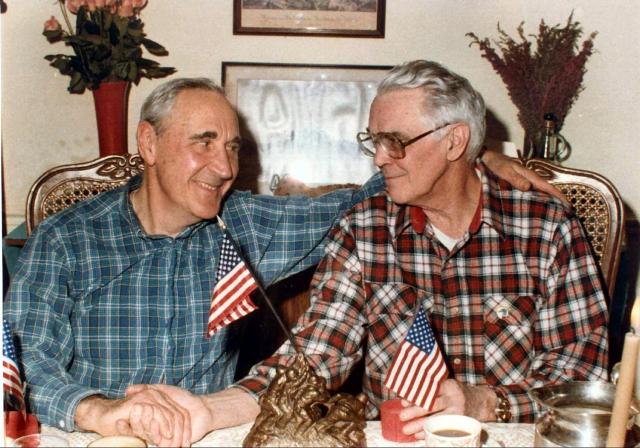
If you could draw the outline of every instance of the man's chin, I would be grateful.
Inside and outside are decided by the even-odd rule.
[[[405,205],[407,202],[407,198],[399,194],[394,194],[393,190],[391,190],[387,189],[387,194],[395,204],[400,205]]]

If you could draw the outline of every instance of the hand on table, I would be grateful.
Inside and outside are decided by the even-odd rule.
[[[494,412],[496,396],[492,390],[486,386],[472,386],[463,384],[453,379],[447,379],[441,385],[432,411],[428,411],[421,407],[415,406],[403,399],[402,403],[405,407],[400,414],[400,420],[406,422],[403,428],[404,434],[413,434],[418,439],[424,439],[425,434],[423,428],[425,420],[428,416],[438,414],[457,414],[470,416],[480,421],[489,421],[495,418]]]
[[[135,399],[136,403],[132,406],[128,418],[119,419],[116,425],[119,433],[139,437],[160,447],[169,446],[188,446],[201,439],[211,430],[210,425],[212,416],[203,399],[182,388],[166,385],[134,385],[127,388],[126,399]]]
[[[76,410],[76,423],[81,429],[96,432],[104,436],[113,435],[133,435],[160,446],[188,446],[191,442],[191,417],[188,410],[178,404],[174,399],[159,391],[140,390],[135,393],[131,393],[122,399],[109,399],[99,396],[91,396],[81,401]]]

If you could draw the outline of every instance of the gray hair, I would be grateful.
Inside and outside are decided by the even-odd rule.
[[[155,88],[146,98],[141,108],[140,117],[140,121],[147,121],[152,125],[157,134],[161,134],[164,130],[162,121],[171,111],[174,105],[176,96],[181,92],[187,90],[200,89],[215,92],[225,96],[224,90],[212,80],[208,78],[201,77],[199,78],[179,78],[173,79],[162,84]]]
[[[463,122],[469,126],[470,136],[467,152],[468,160],[473,161],[480,152],[485,138],[486,126],[485,116],[486,110],[483,98],[471,85],[467,79],[450,71],[438,63],[424,60],[414,60],[395,66],[378,86],[377,95],[395,90],[404,89],[422,88],[425,94],[425,112],[436,122],[432,124],[436,127],[446,123]]]

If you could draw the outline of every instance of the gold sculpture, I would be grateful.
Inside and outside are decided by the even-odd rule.
[[[313,372],[304,355],[298,354],[290,367],[277,367],[277,372],[269,387],[259,402],[261,411],[243,443],[243,447],[261,447],[265,446],[276,447],[341,447],[366,446],[366,438],[364,433],[366,396],[362,393],[355,397],[349,394],[341,393],[331,397],[326,388],[325,380]]]

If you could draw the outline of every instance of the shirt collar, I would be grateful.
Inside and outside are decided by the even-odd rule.
[[[142,181],[142,175],[138,174],[129,181],[125,189],[125,193],[121,198],[121,212],[124,218],[129,224],[137,235],[142,238],[159,239],[170,238],[169,236],[163,235],[150,235],[145,232],[134,210],[130,197],[130,193],[140,188]],[[174,238],[177,239],[188,238],[192,233],[206,226],[214,224],[216,220],[204,220],[186,227]]]
[[[499,179],[489,171],[482,162],[478,162],[476,167],[480,176],[482,188],[481,195],[473,218],[468,231],[473,234],[478,232],[482,223],[485,223],[493,228],[499,233],[504,238],[503,206],[502,201],[497,193],[499,186]],[[423,234],[426,228],[427,218],[422,209],[414,206],[396,206],[392,210],[395,208],[397,215],[395,228],[396,236],[400,234],[410,226],[416,234]]]

